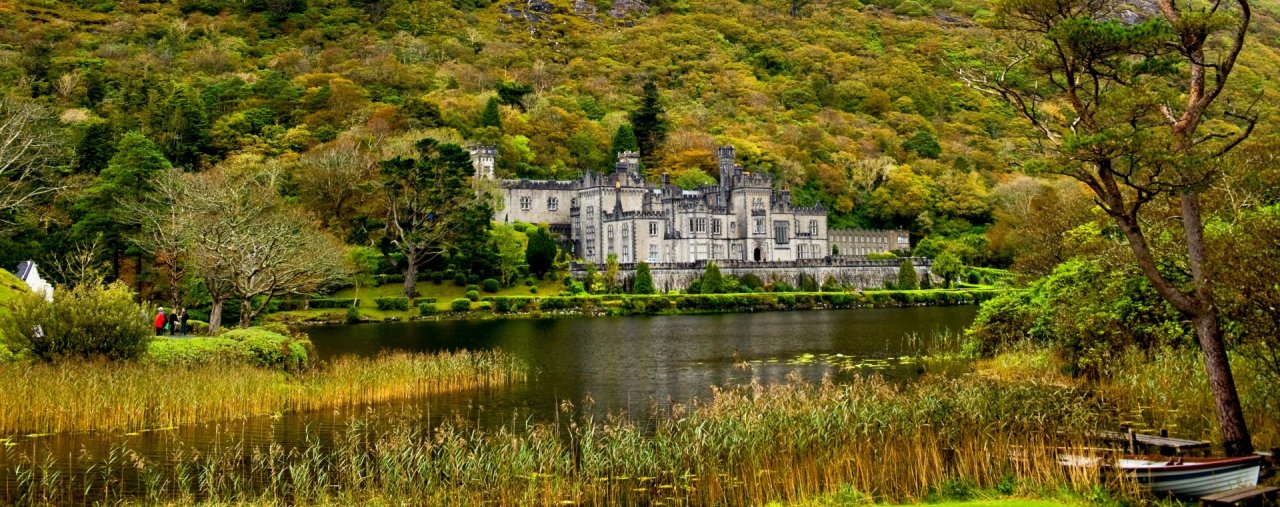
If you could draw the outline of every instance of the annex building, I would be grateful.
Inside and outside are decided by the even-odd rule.
[[[664,179],[661,184],[648,184],[639,172],[639,153],[620,152],[614,173],[587,172],[576,180],[560,181],[532,180],[500,180],[499,185],[504,207],[496,212],[495,221],[545,224],[566,238],[576,257],[587,262],[603,263],[613,253],[620,263],[686,263],[711,260],[765,262],[783,262],[825,258],[831,255],[827,224],[827,210],[820,205],[808,207],[793,205],[789,189],[775,190],[771,176],[749,172],[737,163],[734,147],[718,148],[719,184],[686,191]],[[493,180],[496,151],[490,147],[473,147],[472,152],[477,178]]]

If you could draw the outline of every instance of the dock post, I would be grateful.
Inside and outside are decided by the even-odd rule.
[[[1132,454],[1138,454],[1136,432],[1131,428],[1126,428],[1127,438],[1128,452]]]

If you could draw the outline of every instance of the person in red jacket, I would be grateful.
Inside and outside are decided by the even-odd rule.
[[[154,321],[155,333],[157,337],[163,334],[164,328],[167,321],[167,317],[163,308],[164,307],[160,307]]]

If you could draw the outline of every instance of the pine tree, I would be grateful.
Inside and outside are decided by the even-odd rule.
[[[499,106],[499,100],[495,97],[491,97],[487,103],[481,117],[481,126],[486,127],[493,127],[501,130],[502,128]]]
[[[724,292],[724,285],[722,276],[718,267],[714,262],[708,264],[703,276],[700,288],[700,293],[705,294],[717,294]]]
[[[642,261],[638,266],[635,281],[633,285],[633,293],[638,295],[655,293],[650,267],[647,263]]]
[[[919,280],[913,263],[908,259],[904,259],[901,264],[899,269],[897,287],[900,290],[915,290],[919,288]]]
[[[530,272],[536,276],[541,277],[549,271],[555,260],[558,250],[554,237],[544,228],[539,227],[529,235],[529,241],[525,253]]]
[[[657,146],[661,144],[665,138],[667,126],[664,117],[664,111],[661,105],[657,85],[653,80],[649,80],[644,86],[644,93],[640,108],[631,114],[631,122],[639,150],[647,165],[653,167],[653,158],[657,151]]]
[[[613,156],[625,151],[639,151],[639,146],[634,129],[628,124],[623,124],[618,128],[613,137],[611,143]]]
[[[77,173],[96,175],[106,167],[115,153],[115,146],[114,133],[110,123],[105,120],[93,120],[84,124],[75,150],[76,156],[75,169]]]
[[[130,238],[140,227],[129,217],[128,202],[140,202],[155,189],[154,182],[157,175],[172,168],[158,146],[142,134],[136,131],[125,134],[121,139],[116,152],[100,175],[100,183],[87,190],[73,206],[77,219],[72,229],[72,236],[82,243],[88,243],[98,238],[105,251],[111,255],[113,276],[118,278],[121,260],[130,248]]]

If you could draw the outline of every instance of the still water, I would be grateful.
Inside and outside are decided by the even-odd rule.
[[[960,331],[972,321],[977,307],[919,307],[915,308],[779,312],[716,315],[520,320],[411,322],[306,328],[322,361],[349,354],[372,356],[388,351],[501,350],[521,358],[534,372],[528,381],[512,386],[376,405],[354,410],[320,411],[190,425],[166,431],[131,433],[80,433],[14,437],[0,454],[0,504],[12,501],[18,488],[13,466],[47,467],[71,478],[93,473],[89,463],[101,463],[127,447],[131,458],[164,463],[176,455],[232,445],[251,447],[279,444],[287,448],[325,440],[355,419],[386,414],[434,426],[444,418],[461,418],[483,427],[553,421],[562,402],[573,402],[576,412],[587,410],[597,414],[624,412],[642,424],[658,409],[707,397],[714,386],[778,382],[791,375],[817,382],[828,375],[837,381],[859,374],[877,374],[905,382],[919,375],[921,367],[913,356],[929,348],[932,337]]]

